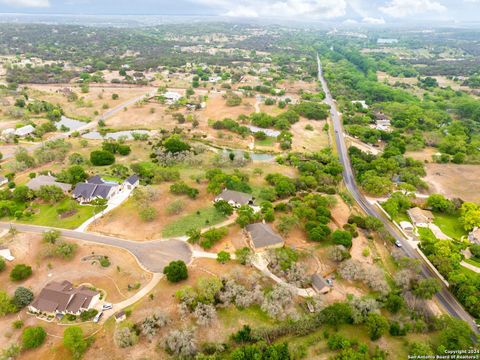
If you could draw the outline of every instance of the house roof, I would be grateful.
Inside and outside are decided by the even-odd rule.
[[[100,175],[96,175],[89,178],[88,177],[87,183],[94,184],[104,184],[104,182]]]
[[[64,191],[70,191],[72,186],[70,184],[59,182],[57,182],[55,177],[48,175],[40,175],[30,180],[26,185],[29,188],[33,190],[39,190],[41,186],[50,185],[54,185],[60,188]]]
[[[248,204],[252,199],[253,198],[251,194],[249,194],[237,191],[225,189],[216,197],[216,201],[222,199],[228,202],[228,201],[232,201],[238,204],[245,205],[243,204]]]
[[[128,183],[133,185],[134,184],[138,181],[139,181],[139,176],[136,174],[134,174],[130,176],[125,180],[125,182],[129,182]]]
[[[78,183],[74,189],[72,193],[74,197],[81,197],[85,199],[89,199],[97,197],[107,198],[112,188],[116,187],[118,184],[107,184],[101,183],[103,184],[85,183]]]
[[[61,282],[52,282],[46,285],[31,305],[31,306],[40,311],[45,312],[62,312],[66,311],[75,313],[82,309],[87,309],[92,301],[92,299],[99,293],[83,286],[79,288],[74,288],[70,282],[65,280]]]
[[[26,126],[19,128],[15,130],[15,135],[20,136],[22,136],[27,135],[31,133],[36,129],[31,125],[26,125]]]
[[[328,286],[327,282],[326,281],[320,274],[316,273],[312,275],[311,282],[312,280],[312,285],[315,289],[319,291]]]
[[[114,315],[116,319],[119,319],[127,315],[125,313],[124,311],[121,311],[119,312]]]
[[[480,227],[475,227],[469,234],[469,239],[479,239],[480,241]]]
[[[414,223],[428,223],[432,221],[434,217],[431,211],[425,210],[418,207],[410,208],[407,212],[411,219]]]
[[[281,244],[285,241],[281,236],[274,232],[270,225],[263,223],[253,223],[255,224],[250,224],[245,227],[250,236],[252,241],[255,248],[261,248]]]

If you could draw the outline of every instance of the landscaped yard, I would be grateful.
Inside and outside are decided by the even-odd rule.
[[[174,237],[185,235],[187,231],[194,228],[199,229],[217,224],[225,220],[226,218],[223,214],[219,213],[213,206],[204,208],[197,211],[184,216],[177,220],[166,225],[162,232],[162,236],[165,238]]]
[[[434,213],[434,222],[445,234],[454,239],[459,240],[464,236],[468,235],[461,224],[457,215],[453,215],[438,213]]]
[[[264,146],[271,147],[275,145],[276,139],[277,138],[273,137],[267,136],[265,139],[261,140],[255,140],[255,146]]]
[[[17,220],[22,223],[26,223],[36,225],[47,226],[70,229],[74,229],[81,225],[84,222],[95,214],[103,210],[107,206],[84,206],[80,205],[75,201],[71,199],[66,199],[56,205],[46,204],[37,204],[33,205],[33,210],[36,212],[30,217]],[[69,215],[61,210],[65,215],[59,215],[59,209],[70,209],[71,215]]]

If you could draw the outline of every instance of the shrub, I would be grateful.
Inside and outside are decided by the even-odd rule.
[[[349,249],[352,245],[352,234],[347,231],[337,230],[332,233],[332,240],[335,244],[344,246]]]
[[[367,318],[365,323],[367,327],[371,340],[376,340],[380,338],[389,328],[389,326],[388,322],[384,316],[374,313],[370,313]]]
[[[228,216],[232,215],[233,211],[233,207],[226,201],[224,200],[220,200],[216,202],[215,202],[214,206],[218,212],[222,213],[223,215]]]
[[[12,323],[12,327],[15,329],[19,329],[23,327],[24,326],[24,322],[21,320],[16,320]]]
[[[173,261],[169,263],[169,265],[164,268],[163,272],[166,276],[168,281],[173,282],[178,282],[182,280],[184,280],[188,278],[188,270],[186,265],[184,261],[180,260],[176,261]]]
[[[50,229],[52,230],[45,231],[43,234],[43,240],[48,243],[54,244],[58,239],[60,236],[60,231],[55,229]]]
[[[173,194],[182,195],[186,195],[191,198],[194,199],[198,196],[199,192],[198,190],[189,186],[185,183],[185,182],[181,181],[175,183],[170,186],[170,190]]]
[[[197,353],[197,348],[195,339],[193,331],[188,329],[182,330],[174,330],[169,333],[165,339],[165,348],[168,353],[177,357],[182,358],[191,358]]]
[[[87,321],[92,319],[98,314],[98,310],[94,309],[90,309],[86,311],[83,311],[80,315],[80,319],[83,321]]]
[[[33,349],[38,347],[42,345],[47,335],[45,331],[42,327],[30,327],[25,329],[22,335],[22,344],[24,349]]]
[[[182,200],[178,199],[167,205],[166,211],[168,215],[177,215],[181,213],[184,209],[185,208],[185,204]]]
[[[222,227],[218,228],[213,228],[208,230],[202,234],[202,239],[200,242],[200,246],[205,249],[209,249],[213,247],[216,243],[228,234],[228,229],[225,227]]]
[[[68,349],[71,353],[74,359],[80,359],[87,349],[88,345],[87,341],[83,337],[83,332],[81,328],[77,326],[72,326],[67,328],[64,332],[63,343],[64,347]]]
[[[90,160],[93,165],[98,166],[104,166],[113,164],[115,162],[115,158],[113,154],[111,152],[103,150],[95,150],[90,153]]]
[[[225,251],[220,251],[217,255],[217,261],[223,264],[230,260],[230,253],[229,253]]]
[[[19,309],[24,307],[28,305],[33,301],[34,295],[32,291],[24,287],[19,286],[15,291],[14,296],[12,300],[12,302]]]
[[[107,256],[103,256],[100,260],[99,262],[102,267],[106,267],[105,268],[110,266],[111,264],[111,263],[108,257]]]
[[[25,279],[31,276],[32,274],[32,269],[31,267],[24,264],[17,264],[12,270],[10,274],[10,279],[14,281],[20,281]]]
[[[236,259],[240,264],[245,265],[246,265],[249,260],[250,256],[251,256],[252,252],[249,247],[244,247],[240,249],[238,249],[235,251]]]

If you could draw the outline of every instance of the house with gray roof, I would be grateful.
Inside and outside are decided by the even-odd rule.
[[[100,293],[85,286],[82,286],[77,288],[73,287],[73,284],[66,280],[59,282],[52,282],[46,285],[35,299],[29,306],[29,311],[33,313],[44,313],[53,315],[62,314],[69,314],[78,315],[85,311],[90,310],[100,300]]]
[[[39,175],[29,181],[26,185],[29,189],[36,191],[40,189],[43,186],[48,186],[53,185],[59,187],[65,193],[69,192],[71,190],[72,186],[71,184],[59,182],[57,180],[54,176],[46,175]]]
[[[237,208],[243,205],[247,205],[248,204],[252,205],[253,203],[253,196],[250,194],[232,190],[224,189],[214,200],[214,202],[217,202],[223,200],[227,202],[232,206]]]
[[[133,174],[126,179],[122,185],[124,189],[128,190],[132,190],[136,188],[139,184],[140,179],[138,175],[134,174]]]
[[[102,183],[104,184],[87,183],[78,183],[75,187],[72,193],[73,198],[82,203],[88,203],[100,198],[102,199],[109,200],[121,190],[119,184]]]
[[[313,289],[317,292],[321,294],[325,294],[329,292],[330,288],[326,280],[320,274],[316,273],[314,275],[313,273],[311,280]]]
[[[274,231],[270,225],[262,222],[256,223],[247,225],[245,229],[247,235],[248,241],[252,249],[256,252],[260,252],[264,251],[268,249],[276,248],[280,248],[284,246],[284,239]]]

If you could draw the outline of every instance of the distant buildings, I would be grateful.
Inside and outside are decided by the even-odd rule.
[[[398,39],[394,38],[378,38],[377,40],[377,44],[385,45],[389,45],[398,43]]]
[[[33,313],[45,313],[50,315],[65,314],[79,315],[83,312],[91,309],[100,300],[100,293],[85,286],[74,288],[72,283],[66,280],[61,282],[52,282],[46,285],[35,299],[29,306],[29,311]]]
[[[175,103],[180,100],[181,96],[179,93],[170,91],[168,91],[161,95],[165,98],[165,103],[169,105],[171,105]]]
[[[314,275],[313,273],[311,280],[312,284],[312,288],[318,293],[321,294],[325,294],[329,292],[331,288],[327,282],[320,274],[316,273]]]
[[[31,125],[27,125],[16,129],[10,128],[8,128],[2,131],[2,137],[6,138],[14,136],[23,137],[25,137],[32,134],[35,130],[35,128]]]

